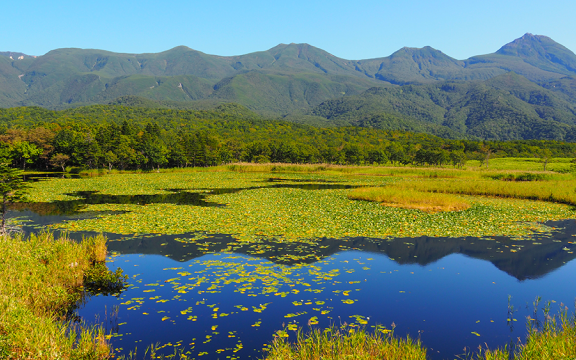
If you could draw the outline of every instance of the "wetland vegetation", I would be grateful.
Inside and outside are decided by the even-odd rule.
[[[104,359],[110,357],[110,346],[103,329],[99,327],[86,326],[74,319],[73,310],[87,300],[87,296],[103,292],[120,293],[126,285],[121,270],[111,273],[103,264],[106,258],[106,238],[100,237],[87,238],[77,243],[63,237],[56,239],[49,233],[42,233],[24,238],[20,235],[0,237],[0,359]]]
[[[314,172],[314,167],[302,166],[303,171],[283,176],[280,181],[275,174],[257,172],[258,167],[233,165],[234,166],[165,173],[120,174],[80,179],[56,179],[32,184],[31,204],[19,204],[17,208],[35,207],[34,203],[43,204],[57,212],[59,206],[69,212],[72,203],[76,213],[84,214],[85,218],[55,224],[55,228],[77,231],[108,232],[122,234],[145,234],[149,233],[178,234],[197,232],[195,241],[207,234],[223,233],[235,236],[239,242],[272,239],[287,241],[313,242],[320,238],[365,237],[385,238],[423,236],[457,237],[470,236],[524,236],[535,230],[547,231],[540,222],[571,218],[574,214],[569,206],[555,202],[551,194],[567,195],[565,203],[575,196],[570,186],[572,182],[570,175],[563,175],[565,180],[555,180],[521,183],[484,178],[482,172],[438,169],[429,170],[400,168],[350,168],[342,167]],[[394,208],[367,201],[350,200],[348,197],[353,187],[392,188],[417,188],[420,192],[441,187],[444,183],[487,184],[495,188],[515,190],[515,185],[540,190],[544,201],[495,197],[460,195],[460,201],[471,204],[467,210],[431,214],[413,209]],[[212,206],[188,202],[188,198],[201,199]],[[534,196],[526,190],[529,199]]]
[[[340,328],[334,327],[321,330],[313,329],[307,334],[298,331],[296,343],[291,343],[286,340],[287,336],[286,331],[279,331],[267,350],[266,360],[323,360],[351,359],[374,360],[378,359],[397,360],[427,360],[427,353],[420,340],[393,338],[393,330],[377,326],[371,333],[364,328],[355,328],[344,325]],[[476,360],[511,360],[571,359],[576,356],[576,315],[569,315],[567,310],[562,310],[559,314],[552,317],[546,312],[547,318],[542,322],[528,316],[527,325],[529,334],[524,344],[519,344],[513,351],[507,348],[491,349],[480,346],[476,352],[466,353],[461,358]]]
[[[56,177],[30,183],[29,202],[12,204],[10,212],[30,232],[47,225],[52,231],[69,233],[71,237],[103,233],[108,236],[109,268],[127,267],[130,286],[118,299],[97,295],[77,311],[81,318],[92,318],[106,307],[119,307],[119,321],[112,328],[85,330],[117,356],[129,356],[130,351],[160,342],[153,350],[160,357],[175,352],[184,359],[204,356],[238,358],[267,356],[271,359],[295,358],[310,359],[329,356],[323,349],[366,346],[363,353],[368,360],[374,354],[403,351],[399,358],[443,359],[455,355],[463,342],[471,348],[486,342],[492,349],[504,346],[506,321],[494,329],[496,302],[491,302],[486,311],[467,295],[479,292],[498,298],[517,286],[510,279],[528,285],[547,281],[574,259],[574,243],[569,219],[574,219],[575,186],[572,174],[540,170],[539,161],[524,162],[507,159],[494,159],[489,170],[472,164],[466,168],[347,166],[320,164],[235,164],[217,167],[164,170],[157,172],[114,172],[76,178]],[[435,307],[457,308],[468,302],[476,308],[470,316],[461,316],[454,328],[466,327],[468,335],[436,334],[432,323],[447,321],[431,315],[416,325],[406,306],[421,307],[419,300],[426,298],[427,315]],[[462,254],[489,264],[493,269],[476,264],[480,271],[470,271],[449,254]],[[564,327],[547,327],[555,339],[570,335],[572,319],[565,316]],[[531,333],[525,346],[508,349],[517,352],[546,338],[543,331]],[[474,354],[489,359],[505,355],[505,350],[483,350]],[[440,197],[447,203],[422,209],[421,204]],[[570,162],[552,160],[548,168],[562,167],[569,170]],[[494,279],[478,285],[474,277],[481,272]],[[443,287],[441,298],[430,300],[435,286]],[[144,324],[155,324],[155,335],[143,333]],[[388,328],[379,324],[399,323],[392,338]],[[403,197],[389,205],[389,199],[398,194]],[[448,283],[460,284],[460,288],[446,289]],[[262,352],[263,342],[268,344],[269,353]],[[102,321],[90,321],[91,326],[101,326]],[[438,275],[433,282],[428,277],[430,272]],[[310,327],[310,338],[301,330]],[[442,342],[433,337],[453,338]],[[7,345],[5,331],[0,339]],[[413,205],[399,206],[401,200]],[[462,273],[469,283],[461,283]],[[444,268],[459,269],[447,273]],[[419,329],[424,329],[421,343]]]
[[[339,328],[334,326],[323,330],[313,329],[308,335],[298,331],[296,343],[292,344],[285,340],[288,336],[284,331],[277,332],[276,337],[267,350],[266,360],[318,360],[322,359],[329,360],[350,359],[369,360],[376,359],[399,360],[426,360],[426,349],[422,347],[420,340],[413,340],[409,337],[402,339],[393,337],[393,330],[377,327],[374,331],[370,332],[363,328],[358,329],[344,325]]]

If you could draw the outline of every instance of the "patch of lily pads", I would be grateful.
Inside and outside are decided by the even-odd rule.
[[[538,222],[574,217],[574,212],[568,206],[545,202],[464,196],[471,206],[468,210],[430,214],[417,210],[388,207],[372,202],[347,199],[348,189],[326,189],[312,190],[298,187],[303,184],[323,184],[327,182],[355,186],[381,186],[399,179],[392,177],[332,175],[315,174],[307,175],[293,174],[283,176],[282,183],[296,185],[287,188],[270,187],[271,174],[222,172],[202,172],[198,173],[125,174],[85,179],[57,179],[35,183],[29,199],[35,202],[45,202],[74,199],[71,195],[80,191],[96,191],[103,194],[124,195],[166,194],[178,190],[206,194],[206,200],[223,206],[209,207],[169,203],[135,204],[101,204],[87,205],[81,212],[100,214],[94,218],[63,222],[53,227],[75,231],[91,231],[124,234],[140,234],[149,233],[180,234],[194,232],[201,234],[231,234],[243,243],[263,240],[312,242],[318,238],[367,237],[382,238],[425,236],[456,237],[525,236],[535,231],[544,232],[551,230]],[[246,189],[228,193],[226,189]],[[199,235],[196,240],[201,240],[204,235]]]

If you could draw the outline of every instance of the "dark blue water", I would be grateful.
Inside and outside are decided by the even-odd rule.
[[[358,318],[367,321],[366,327],[382,325],[390,329],[394,322],[396,335],[419,337],[428,349],[431,359],[449,359],[487,344],[491,347],[504,346],[526,337],[526,316],[533,316],[535,299],[539,296],[544,300],[537,306],[540,318],[546,301],[551,301],[552,313],[559,311],[561,303],[572,307],[576,293],[576,265],[570,236],[564,232],[554,237],[521,242],[471,239],[400,239],[392,241],[369,239],[332,240],[337,246],[329,250],[330,239],[317,247],[301,247],[291,257],[316,251],[317,261],[306,263],[296,260],[289,265],[276,263],[265,258],[278,253],[271,243],[251,250],[239,248],[237,253],[219,252],[202,255],[202,251],[210,252],[226,243],[226,237],[216,237],[188,252],[194,245],[181,243],[165,238],[132,239],[110,242],[110,248],[136,254],[115,254],[110,260],[110,268],[120,267],[130,276],[131,287],[119,298],[101,296],[93,298],[78,313],[86,320],[105,319],[105,313],[118,306],[116,334],[111,340],[118,353],[125,353],[137,347],[141,354],[148,345],[158,343],[166,354],[174,354],[174,348],[184,349],[194,355],[205,353],[207,358],[261,358],[263,345],[272,340],[274,333],[292,323],[308,330],[310,318],[317,317],[317,327],[355,323],[359,324]],[[154,252],[154,246],[168,249],[164,255],[138,254],[138,248]],[[353,247],[365,250],[342,250],[345,243]],[[509,295],[515,311],[509,315]]]
[[[557,313],[562,303],[572,309],[576,295],[576,244],[576,220],[548,223],[559,229],[550,236],[537,235],[528,240],[457,238],[417,238],[388,240],[361,238],[345,239],[320,239],[316,245],[268,242],[254,245],[240,245],[230,236],[216,234],[199,241],[184,240],[195,234],[131,237],[109,234],[109,268],[121,267],[130,278],[130,286],[119,298],[112,296],[94,296],[78,311],[78,315],[90,324],[104,324],[112,336],[110,340],[119,355],[138,349],[138,359],[151,344],[157,344],[158,353],[172,354],[176,351],[211,359],[263,358],[263,345],[272,340],[274,333],[294,324],[302,328],[349,324],[371,327],[381,325],[394,330],[397,336],[419,337],[427,348],[431,359],[451,359],[482,346],[499,347],[524,341],[526,334],[526,316],[534,316],[534,299],[542,297],[536,311],[542,319],[542,309],[549,300],[552,313]],[[28,217],[27,231],[36,231],[46,225],[77,217],[75,204],[58,206],[42,204],[14,214]],[[95,201],[110,201],[95,194],[84,194]],[[71,237],[78,239],[90,233],[70,233]],[[178,202],[182,197],[177,194],[168,198]],[[289,331],[291,339],[295,338],[294,331]]]

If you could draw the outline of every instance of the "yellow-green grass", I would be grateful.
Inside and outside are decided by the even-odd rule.
[[[476,178],[504,173],[527,172],[534,172],[556,177],[560,175],[555,171],[566,172],[570,169],[572,158],[558,158],[550,159],[547,167],[547,171],[543,171],[543,165],[539,158],[498,158],[490,160],[490,167],[480,166],[478,161],[471,160],[462,170],[449,165],[439,166],[428,166],[394,165],[390,164],[382,165],[348,165],[326,164],[297,164],[275,163],[262,164],[252,163],[239,163],[210,167],[195,167],[159,169],[159,173],[225,172],[230,171],[244,173],[302,173],[364,175],[395,176],[438,177],[471,177]],[[157,171],[137,170],[121,171],[114,169],[110,172],[106,169],[81,170],[81,174],[89,176],[97,176],[107,174],[143,174]]]
[[[444,211],[458,211],[470,208],[470,204],[467,200],[460,197],[448,194],[424,192],[411,189],[400,188],[393,186],[387,186],[385,187],[373,187],[356,189],[348,194],[348,198],[355,200],[360,200],[375,201],[387,206],[421,210],[430,213],[434,213]]]
[[[319,171],[330,170],[362,168],[366,169],[383,168],[417,168],[424,169],[428,168],[451,169],[455,168],[451,165],[447,164],[442,166],[436,166],[432,167],[428,166],[394,165],[390,163],[382,165],[348,165],[326,164],[292,164],[272,163],[266,164],[244,163],[235,163],[230,166],[241,171],[264,171],[269,172],[273,168],[277,171],[282,171],[289,167],[296,168],[300,171]],[[477,160],[469,160],[464,167],[464,169],[475,171],[482,170],[507,170],[530,171],[540,171],[544,170],[544,163],[542,159],[538,158],[525,158],[503,157],[490,159],[488,168],[484,162],[481,167],[481,162]],[[550,158],[547,163],[546,170],[553,171],[566,171],[570,169],[572,158]],[[229,169],[232,170],[229,165]]]
[[[284,360],[373,359],[426,359],[426,350],[419,340],[414,340],[410,338],[398,338],[393,336],[393,331],[378,327],[371,334],[364,329],[356,329],[345,325],[341,328],[331,327],[323,331],[319,329],[312,329],[310,333],[306,334],[298,330],[296,342],[292,343],[288,340],[288,333],[291,329],[282,330],[277,332],[274,339],[265,349],[267,353],[265,360]],[[534,320],[528,318],[528,334],[525,344],[518,345],[513,353],[506,347],[492,350],[488,348],[480,348],[477,353],[467,354],[465,358],[473,360],[567,360],[576,358],[576,315],[568,316],[565,309],[559,317],[548,318],[542,325],[537,327],[533,325]]]
[[[510,358],[517,360],[534,360],[532,359],[553,360],[576,359],[576,316],[569,317],[564,311],[559,320],[555,317],[546,321],[540,329],[529,326],[529,334],[525,344],[520,345],[516,350],[511,358],[508,349],[485,350],[481,349],[478,354],[477,360],[509,360]],[[528,321],[533,322],[530,318]]]
[[[106,255],[105,239],[101,236],[87,239],[80,243],[73,242],[65,238],[55,239],[48,233],[33,235],[26,239],[21,236],[5,237],[0,238],[0,358],[13,359],[104,359],[110,357],[110,349],[102,329],[98,328],[87,328],[66,322],[65,313],[82,298],[82,288],[85,272],[95,264],[104,260]]]
[[[505,158],[498,158],[490,159],[488,168],[494,170],[510,170],[533,171],[540,171],[544,169],[544,163],[542,159],[538,158],[517,158],[507,157]],[[570,169],[571,162],[574,158],[550,158],[547,163],[546,170],[555,171],[566,171]],[[481,164],[479,160],[469,160],[466,164],[466,168],[470,169],[479,168]],[[482,164],[482,168],[486,168],[486,164]]]
[[[405,338],[394,337],[391,330],[379,329],[371,333],[363,329],[356,329],[345,326],[341,329],[334,327],[324,330],[314,329],[308,334],[298,331],[296,343],[292,344],[287,339],[287,331],[278,331],[274,340],[266,349],[266,360],[342,360],[346,359],[363,360],[426,360],[426,349],[421,345],[420,340],[414,340],[409,337]]]
[[[506,158],[501,160],[501,165],[488,168],[480,168],[472,166],[461,169],[455,168],[451,166],[437,167],[407,166],[393,166],[389,165],[367,166],[320,164],[262,164],[240,163],[210,168],[180,169],[174,169],[175,172],[191,172],[196,171],[213,172],[225,170],[242,173],[298,173],[357,176],[394,176],[424,178],[470,178],[474,179],[500,177],[530,173],[549,180],[562,180],[571,179],[575,177],[568,173],[561,173],[550,171],[553,167],[548,167],[548,171],[543,171],[542,167],[532,166],[535,159],[513,158]],[[570,165],[569,159],[557,159],[563,171],[567,170]],[[530,167],[525,164],[532,164]]]
[[[480,195],[554,202],[571,205],[576,205],[576,180],[515,182],[485,179],[468,180],[464,179],[428,179],[417,181],[404,181],[396,183],[395,187],[402,189],[409,189],[417,191],[453,194]]]

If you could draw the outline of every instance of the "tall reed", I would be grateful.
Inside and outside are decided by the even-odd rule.
[[[299,329],[296,342],[293,344],[288,341],[286,331],[280,331],[267,350],[266,360],[339,360],[343,359],[374,360],[378,359],[397,360],[426,360],[426,349],[422,347],[420,340],[414,340],[409,337],[404,339],[393,336],[393,331],[377,328],[372,334],[363,328],[358,329],[348,326],[344,326],[340,328],[334,326],[325,330],[313,329],[307,335]]]
[[[105,359],[112,356],[102,328],[88,328],[68,322],[67,315],[71,307],[82,299],[85,272],[93,266],[104,261],[106,253],[105,237],[86,238],[81,244],[71,241],[64,237],[56,239],[48,232],[26,238],[20,235],[0,239],[0,358],[15,359]]]
[[[394,186],[405,189],[411,189],[419,191],[430,192],[456,194],[481,195],[533,200],[549,201],[572,205],[576,205],[576,180],[552,181],[513,182],[497,180],[483,180],[479,179],[475,181],[455,179],[432,179],[424,181],[406,181],[395,183]]]
[[[507,360],[511,359],[516,360],[561,360],[576,359],[576,314],[568,315],[567,308],[563,308],[558,316],[549,316],[545,309],[545,321],[539,324],[535,324],[536,320],[531,318],[527,318],[528,331],[529,333],[525,344],[520,344],[512,353],[508,348],[492,350],[480,348],[476,360]]]
[[[466,200],[454,195],[424,192],[411,189],[401,188],[393,186],[379,187],[359,188],[352,191],[348,194],[348,198],[355,200],[363,200],[380,202],[382,205],[412,209],[418,209],[426,212],[433,213],[444,211],[456,211],[468,209],[471,205]]]

